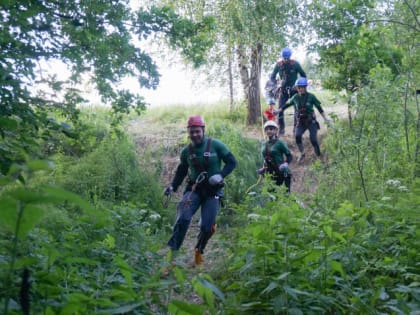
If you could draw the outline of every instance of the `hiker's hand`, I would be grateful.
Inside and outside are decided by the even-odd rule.
[[[259,169],[258,168],[257,173],[258,175],[262,175],[266,172],[266,168],[264,167],[263,167]]]
[[[327,127],[332,127],[333,124],[331,119],[324,113],[321,114]]]
[[[288,168],[288,164],[289,163],[285,162],[281,164],[280,163],[279,170],[282,171],[286,171]]]
[[[220,174],[216,174],[212,176],[209,179],[209,184],[213,186],[221,184],[223,182],[223,178]]]
[[[164,191],[164,195],[167,196],[168,196],[174,191],[172,186],[167,187]]]

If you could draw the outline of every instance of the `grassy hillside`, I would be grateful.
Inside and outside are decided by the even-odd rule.
[[[83,111],[81,124],[72,126],[75,136],[70,138],[63,134],[43,140],[41,159],[16,168],[25,179],[19,182],[11,181],[15,173],[2,179],[0,201],[3,213],[0,229],[1,239],[0,253],[1,305],[8,305],[8,314],[22,314],[20,296],[30,301],[31,312],[49,314],[259,314],[414,314],[419,308],[419,235],[420,183],[414,175],[415,166],[403,152],[403,138],[390,135],[401,132],[399,108],[382,107],[379,115],[376,107],[369,107],[368,97],[359,107],[351,130],[346,122],[335,121],[334,127],[327,129],[321,144],[326,156],[321,160],[309,159],[305,165],[295,165],[294,186],[301,179],[301,191],[296,190],[287,198],[267,181],[257,182],[256,168],[262,163],[259,152],[262,135],[260,127],[245,127],[245,110],[241,105],[229,113],[227,104],[199,107],[172,106],[148,109],[145,115],[128,117],[121,128],[109,127],[111,119],[106,111],[94,108]],[[198,113],[207,120],[206,133],[226,143],[238,159],[238,167],[226,181],[226,205],[218,216],[219,229],[210,242],[203,269],[190,269],[191,253],[198,230],[197,217],[172,269],[165,256],[165,244],[171,232],[179,194],[173,197],[168,208],[163,207],[162,190],[173,176],[181,148],[189,142],[184,129],[187,116]],[[375,119],[388,119],[385,127],[374,124]],[[329,105],[328,112],[342,110],[342,105]],[[331,93],[319,93],[326,103],[331,101]],[[293,151],[294,140],[290,133],[286,138]]]

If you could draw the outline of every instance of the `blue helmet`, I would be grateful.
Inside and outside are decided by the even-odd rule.
[[[308,85],[307,80],[305,77],[300,77],[300,78],[296,80],[295,85],[296,86],[302,86],[306,87]]]
[[[276,103],[275,99],[271,98],[268,100],[268,105],[275,105]]]
[[[282,58],[290,58],[292,54],[292,52],[288,47],[284,47],[286,48],[283,48],[281,52]]]

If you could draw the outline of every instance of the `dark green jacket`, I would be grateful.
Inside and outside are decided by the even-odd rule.
[[[272,139],[274,140],[269,140],[263,143],[261,151],[263,157],[266,165],[269,169],[269,171],[273,171],[271,168],[275,166],[280,166],[284,161],[289,163],[292,161],[292,157],[291,153],[286,144],[286,143],[281,140],[277,139]]]
[[[177,168],[175,176],[172,182],[172,186],[175,192],[189,172],[189,179],[190,183],[195,181],[200,173],[204,170],[204,162],[205,160],[204,155],[209,139],[208,137],[204,137],[202,143],[198,145],[193,145],[193,152],[196,161],[194,164],[190,151],[189,145],[185,146],[181,152],[180,159],[180,163]],[[236,165],[236,160],[225,144],[219,140],[212,138],[208,160],[208,166],[206,170],[208,178],[216,174],[220,174],[225,177],[232,172]],[[222,160],[225,164],[222,170]],[[201,169],[196,169],[198,164]]]
[[[307,93],[301,94],[303,95],[296,94],[291,97],[286,103],[285,107],[283,108],[285,109],[289,107],[294,106],[295,110],[295,112],[299,112],[304,111],[308,117],[312,116],[314,112],[314,106],[321,114],[324,112],[321,106],[321,104],[314,94],[306,92]]]
[[[282,60],[278,61],[275,66],[271,75],[270,78],[273,82],[275,82],[277,74],[279,74],[280,78],[280,79],[285,81],[285,84],[282,85],[282,87],[290,87],[290,88],[294,86],[297,79],[297,75],[300,74],[301,77],[305,77],[306,79],[306,74],[303,70],[300,64],[296,61],[292,59],[287,63],[286,63]]]

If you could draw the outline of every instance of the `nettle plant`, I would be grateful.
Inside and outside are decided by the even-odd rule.
[[[292,197],[286,198],[267,190],[261,194],[252,196],[237,208],[237,215],[242,223],[247,217],[247,224],[241,224],[231,236],[230,258],[226,265],[226,271],[219,271],[217,282],[227,298],[227,314],[247,314],[262,312],[277,314],[330,314],[394,312],[403,314],[418,309],[420,304],[417,265],[419,244],[417,240],[420,232],[413,215],[403,211],[403,204],[399,203],[394,205],[382,202],[371,202],[367,207],[356,207],[349,203],[343,203],[334,209],[323,208],[317,200],[309,208],[303,208]],[[410,195],[411,202],[419,198]],[[268,198],[263,200],[264,193]]]

